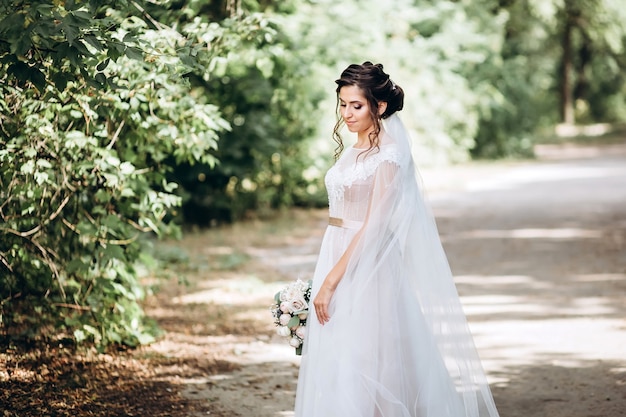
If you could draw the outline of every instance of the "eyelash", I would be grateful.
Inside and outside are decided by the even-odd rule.
[[[356,105],[353,107],[357,110],[361,109],[363,107],[360,105]],[[346,107],[346,104],[340,104],[340,107]]]

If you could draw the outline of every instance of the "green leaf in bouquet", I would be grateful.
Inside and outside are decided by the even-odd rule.
[[[289,321],[287,325],[288,328],[296,327],[300,324],[300,320],[298,316],[293,316]]]

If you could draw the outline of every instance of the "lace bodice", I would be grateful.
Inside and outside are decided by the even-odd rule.
[[[327,173],[325,179],[329,202],[329,215],[347,220],[363,221],[366,215],[373,187],[376,170],[382,162],[400,163],[400,155],[398,147],[394,144],[381,145],[379,150],[366,155],[363,150],[352,147],[347,148],[336,163]]]

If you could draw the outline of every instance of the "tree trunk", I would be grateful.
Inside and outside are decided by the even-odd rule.
[[[562,38],[562,42],[561,83],[560,89],[561,101],[561,118],[563,124],[575,124],[574,106],[572,90],[572,82],[571,78],[572,70],[572,39],[573,19],[566,1],[564,13],[564,26]]]

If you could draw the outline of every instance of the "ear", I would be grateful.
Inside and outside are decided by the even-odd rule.
[[[379,102],[378,103],[378,115],[381,116],[384,114],[387,108],[387,102],[381,102],[383,101]]]

